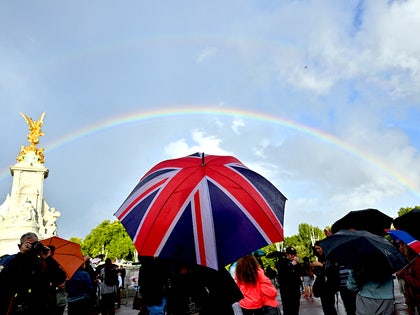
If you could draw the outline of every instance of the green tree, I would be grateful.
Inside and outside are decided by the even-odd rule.
[[[326,237],[325,232],[318,227],[310,225],[306,223],[301,223],[298,227],[298,234],[290,237],[286,237],[284,243],[285,243],[285,247],[290,246],[294,246],[296,249],[300,258],[307,257],[313,258],[314,254],[312,249],[315,242],[322,239]]]
[[[298,227],[298,234],[287,237],[285,237],[284,241],[279,243],[269,245],[261,249],[267,254],[276,251],[284,252],[287,246],[291,246],[295,247],[300,258],[306,257],[313,258],[314,256],[312,248],[315,242],[322,239],[326,237],[325,232],[319,228],[315,226],[310,225],[306,223],[301,223]],[[276,259],[276,258],[270,259],[272,258],[262,257],[262,261],[265,267],[268,265],[273,265]]]
[[[405,207],[400,208],[400,210],[398,212],[398,216],[400,216],[406,213],[411,211],[412,210],[416,209],[420,209],[420,206],[415,206],[414,208],[412,207],[407,207],[403,208]]]
[[[117,220],[111,223],[108,219],[101,223],[89,233],[81,244],[82,252],[92,257],[102,254],[107,258],[108,257],[114,260],[118,258],[132,261],[135,257],[135,248],[131,239],[122,224]]]
[[[78,237],[71,237],[69,240],[72,242],[76,243],[80,245],[82,245],[83,241],[82,238]]]

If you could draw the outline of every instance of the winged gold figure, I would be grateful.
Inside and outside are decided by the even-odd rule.
[[[43,119],[45,115],[45,112],[43,112],[38,120],[36,121],[24,114],[20,113],[27,123],[29,128],[29,134],[27,135],[27,139],[29,143],[29,146],[22,146],[19,156],[17,158],[18,162],[24,160],[24,157],[28,152],[33,151],[37,156],[40,163],[44,162],[44,148],[38,149],[36,145],[39,144],[39,137],[44,136],[44,134],[41,129],[43,123]]]
[[[41,131],[41,127],[43,124],[43,119],[45,115],[44,111],[38,121],[33,121],[33,119],[22,113],[20,113],[27,123],[28,124],[30,133],[28,134],[27,138],[31,146],[39,143],[39,137],[44,135],[45,134]]]

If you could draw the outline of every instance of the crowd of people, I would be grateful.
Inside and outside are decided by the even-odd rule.
[[[90,257],[86,256],[83,264],[69,277],[53,257],[53,248],[45,247],[38,239],[35,233],[27,232],[20,239],[18,254],[9,256],[3,263],[3,268],[0,273],[0,315],[31,314],[56,315],[63,315],[66,307],[68,315],[115,314],[115,307],[120,307],[120,291],[123,287],[124,269],[112,263],[111,259],[107,258],[104,263],[95,268],[92,264]]]
[[[361,269],[351,269],[327,258],[319,242],[315,242],[313,249],[316,261],[304,256],[301,262],[295,247],[287,247],[284,253],[279,252],[272,264],[264,267],[261,258],[251,253],[241,258],[232,266],[230,274],[224,267],[219,271],[192,264],[188,264],[150,257],[140,257],[140,266],[137,283],[134,278],[130,279],[133,289],[138,290],[141,297],[140,314],[159,315],[279,315],[298,315],[301,299],[319,298],[325,315],[337,315],[337,299],[341,298],[347,315],[394,314],[394,281],[391,273],[378,278],[366,273]],[[26,233],[20,238],[19,252],[9,257],[0,273],[0,315],[31,314],[62,315],[66,307],[69,315],[114,314],[121,303],[121,290],[124,286],[125,270],[113,264],[108,257],[104,263],[94,268],[89,257],[70,278],[52,256],[51,249],[42,245],[35,233]],[[420,262],[419,255],[405,243],[399,241],[398,245],[408,264],[395,274],[401,284],[401,289],[406,298],[407,310],[410,315],[420,314]]]

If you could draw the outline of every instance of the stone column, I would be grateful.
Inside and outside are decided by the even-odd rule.
[[[33,166],[19,161],[15,166],[10,167],[13,180],[11,195],[7,199],[7,204],[5,202],[3,211],[0,215],[0,255],[5,254],[10,254],[18,251],[17,245],[22,234],[29,232],[33,232],[40,236],[40,229],[44,226],[42,209],[43,203],[43,188],[44,180],[48,175],[48,170],[42,164]]]
[[[34,121],[30,118],[23,114],[22,115],[28,123],[30,133],[28,135],[29,146],[22,146],[16,164],[10,168],[13,179],[11,194],[8,195],[4,203],[0,205],[0,256],[7,254],[13,254],[17,252],[20,238],[25,232],[35,232],[41,240],[42,239],[55,235],[57,230],[56,220],[61,214],[53,208],[49,208],[43,197],[44,180],[48,177],[48,169],[44,167],[44,148],[38,149],[39,137],[43,135],[41,130],[42,122],[45,113],[43,113],[38,121]]]

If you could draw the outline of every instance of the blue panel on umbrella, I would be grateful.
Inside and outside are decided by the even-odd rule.
[[[141,221],[143,218],[150,204],[153,200],[155,196],[158,192],[158,190],[157,190],[145,198],[130,211],[124,218],[121,222],[124,226],[131,238],[134,239],[136,233]]]
[[[211,198],[211,203],[215,228],[217,251],[219,259],[219,268],[220,268],[257,249],[267,245],[267,243],[253,224],[241,210],[227,195],[211,182],[208,182],[208,185]]]
[[[192,263],[196,262],[196,257],[194,241],[193,226],[192,219],[191,206],[189,203],[185,210],[179,219],[171,234],[165,244],[159,256],[159,257],[173,259],[177,261],[189,262]]]
[[[265,178],[259,174],[247,168],[231,166],[249,180],[261,194],[273,210],[278,219],[283,227],[284,213],[285,203],[287,199],[274,185]],[[284,198],[279,198],[280,195]]]

